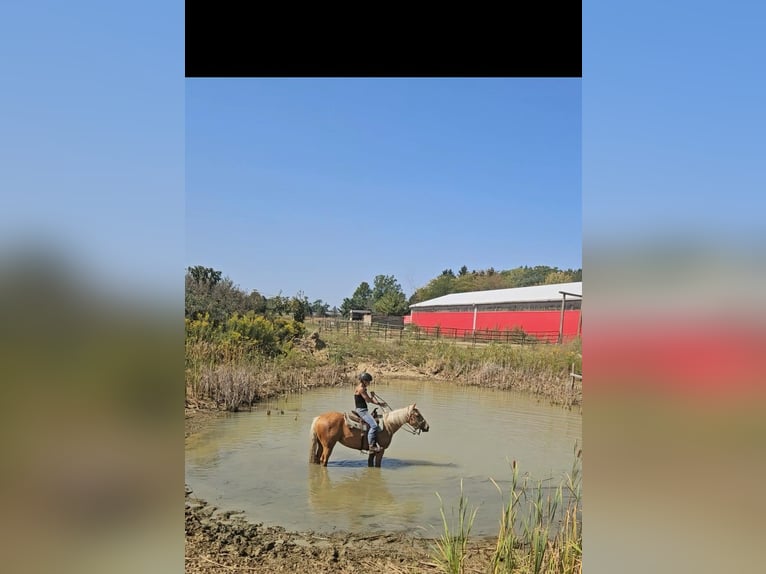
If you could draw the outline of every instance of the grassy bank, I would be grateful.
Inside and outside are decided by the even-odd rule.
[[[581,369],[580,341],[563,345],[518,346],[500,343],[470,346],[444,340],[424,340],[416,341],[384,340],[351,334],[327,332],[321,340],[317,334],[297,338],[279,355],[267,356],[252,352],[252,346],[232,340],[212,340],[196,337],[186,338],[186,400],[212,400],[221,409],[236,410],[284,393],[297,392],[316,387],[350,384],[360,365],[377,374],[405,377],[426,377],[432,380],[449,380],[462,384],[529,392],[547,399],[552,403],[570,407],[581,404],[581,383],[571,387],[569,373],[573,365],[578,373]]]

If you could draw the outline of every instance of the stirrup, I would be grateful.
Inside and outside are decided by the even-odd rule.
[[[375,453],[380,452],[384,450],[383,448],[376,444],[375,445],[371,445],[368,449],[369,452],[371,453]]]

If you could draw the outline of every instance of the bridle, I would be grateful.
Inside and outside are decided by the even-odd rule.
[[[417,435],[421,434],[423,425],[428,423],[427,422],[415,406],[407,413],[407,420],[401,428],[413,435]],[[389,413],[393,410],[384,399],[380,395],[376,393],[376,397],[382,400],[384,405],[383,409],[387,409]],[[411,421],[414,414],[417,418],[414,424]]]
[[[416,408],[413,408],[408,414],[407,421],[403,427],[405,431],[409,432],[410,434],[417,435],[421,434],[422,430],[422,426],[427,422],[425,420]],[[417,419],[413,425],[412,419],[414,415]]]

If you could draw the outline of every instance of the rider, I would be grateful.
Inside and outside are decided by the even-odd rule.
[[[355,409],[360,416],[369,426],[368,436],[369,452],[379,452],[383,450],[377,443],[377,438],[378,426],[374,418],[369,414],[367,404],[369,402],[382,406],[386,403],[378,400],[372,390],[368,395],[367,384],[373,381],[373,377],[365,371],[358,375],[359,382],[354,391]]]

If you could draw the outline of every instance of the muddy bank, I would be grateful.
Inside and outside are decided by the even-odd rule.
[[[261,524],[248,522],[232,510],[222,511],[193,496],[187,487],[185,509],[185,572],[190,573],[204,573],[240,571],[269,573],[276,572],[346,573],[359,572],[360,567],[367,572],[412,573],[438,570],[430,554],[433,542],[402,533],[345,533],[319,534],[312,532],[291,532],[279,527],[266,527]],[[485,572],[494,546],[493,540],[472,541],[466,561],[467,571]]]

